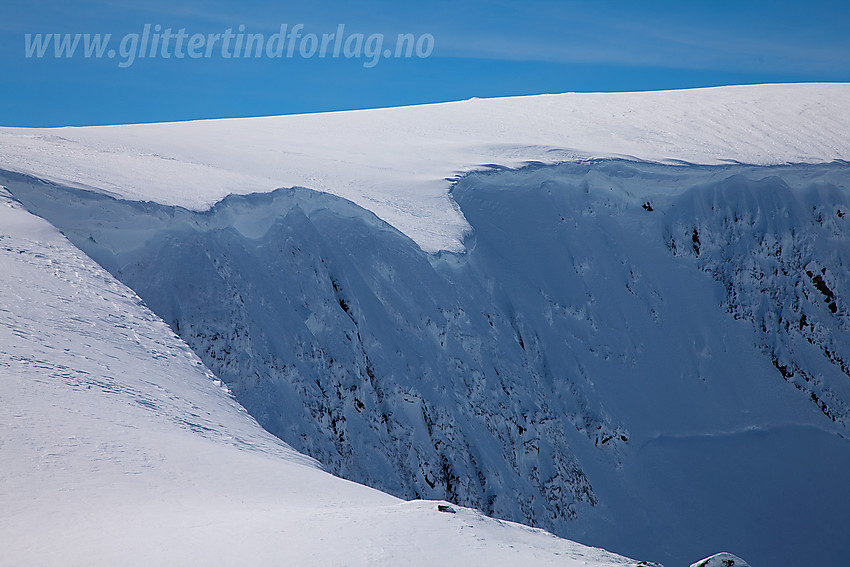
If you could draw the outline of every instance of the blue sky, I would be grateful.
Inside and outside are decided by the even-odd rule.
[[[592,2],[528,0],[406,2],[400,1],[261,2],[152,0],[144,2],[34,0],[3,7],[0,22],[0,125],[47,126],[145,122],[296,113],[428,103],[469,98],[575,91],[626,91],[772,82],[850,81],[850,3],[837,1],[788,2],[783,0],[694,2],[597,0]],[[210,58],[177,58],[172,49],[172,57],[138,58],[122,69],[122,57],[83,57],[81,47],[73,58],[57,57],[50,44],[42,57],[26,56],[25,34],[111,34],[110,48],[117,49],[127,34],[141,36],[145,24],[207,36],[244,27],[245,32],[269,38],[284,25],[303,24],[302,35],[332,33],[344,23],[347,36],[383,34],[385,45],[394,45],[399,33],[433,36],[433,50],[425,57],[379,59],[370,69],[364,66],[365,57],[302,57],[296,44],[294,57],[225,58],[215,44]]]

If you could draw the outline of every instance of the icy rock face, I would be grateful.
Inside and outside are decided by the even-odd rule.
[[[667,238],[672,254],[692,257],[700,268],[711,274],[727,290],[723,305],[732,316],[751,322],[758,333],[757,347],[768,357],[782,378],[806,395],[830,420],[846,425],[850,416],[850,343],[847,339],[850,328],[850,208],[850,196],[846,190],[821,179],[801,190],[794,190],[779,176],[770,176],[759,179],[736,175],[719,183],[695,188],[671,204]]]
[[[652,559],[682,563],[688,549],[651,550],[646,542],[675,539],[669,530],[685,528],[692,505],[667,510],[668,496],[640,492],[660,474],[691,459],[693,443],[736,446],[763,431],[781,447],[785,426],[804,425],[846,437],[848,345],[848,169],[846,164],[765,168],[741,166],[693,167],[601,161],[470,175],[457,182],[451,194],[472,227],[464,253],[425,254],[415,243],[370,213],[342,199],[302,188],[227,198],[207,212],[121,200],[6,175],[9,187],[28,208],[60,227],[72,241],[130,287],[187,342],[265,428],[342,476],[405,497],[445,500]],[[708,502],[725,499],[735,478],[710,476],[696,491]],[[703,518],[716,532],[695,534],[696,540],[722,541],[734,527],[724,518]],[[752,476],[768,487],[784,470],[753,470]],[[748,505],[761,514],[765,505],[756,494]],[[818,518],[803,514],[795,522],[814,525]]]

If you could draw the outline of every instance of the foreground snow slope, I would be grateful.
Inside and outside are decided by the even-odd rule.
[[[45,129],[0,128],[0,167],[73,186],[95,188],[128,198],[204,209],[231,193],[265,192],[280,187],[302,186],[339,195],[371,211],[416,241],[426,251],[462,249],[461,237],[469,225],[447,196],[450,185],[446,179],[491,163],[511,167],[530,161],[549,163],[580,157],[634,157],[639,159],[714,164],[730,161],[758,164],[829,161],[850,156],[850,83],[748,86],[645,93],[569,94],[478,100],[410,107],[319,114],[161,124]]]
[[[232,398],[182,341],[131,292],[76,249],[48,223],[27,213],[0,188],[0,529],[0,565],[583,565],[634,565],[630,560],[517,525],[489,519],[471,510],[459,508],[456,514],[439,513],[434,502],[407,502],[327,474],[313,462],[262,430]]]

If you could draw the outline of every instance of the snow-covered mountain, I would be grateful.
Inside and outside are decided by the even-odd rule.
[[[600,550],[582,546],[527,527],[487,518],[477,511],[456,507],[441,513],[438,502],[408,502],[335,477],[260,428],[193,353],[139,298],[80,252],[46,222],[27,213],[0,188],[0,425],[0,565],[434,565],[514,565],[629,566],[637,563]]]
[[[263,427],[340,475],[406,498],[444,499],[632,556],[681,565],[725,548],[755,563],[839,565],[847,553],[845,511],[850,499],[843,473],[850,464],[850,357],[848,259],[850,166],[840,160],[850,155],[850,85],[786,85],[611,95],[559,95],[334,114],[172,124],[42,130],[0,129],[0,180],[24,206],[62,230],[71,242],[135,291],[191,348]]]

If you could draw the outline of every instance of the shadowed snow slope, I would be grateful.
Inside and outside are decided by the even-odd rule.
[[[23,210],[0,189],[0,491],[0,565],[595,565],[634,565],[630,560],[554,537],[544,532],[488,518],[462,507],[454,514],[437,512],[435,502],[407,502],[326,474],[313,462],[268,434],[236,403],[184,343],[130,291],[77,250],[49,224]]]
[[[34,175],[71,186],[92,187],[128,198],[205,209],[228,194],[270,191],[280,187],[303,186],[344,197],[373,212],[417,242],[425,251],[459,250],[467,224],[448,198],[449,178],[489,164],[515,167],[529,161],[552,163],[578,157],[634,157],[639,159],[714,164],[732,161],[755,164],[828,161],[850,157],[850,84],[804,84],[728,87],[667,92],[566,94],[467,101],[410,107],[304,115],[160,124],[48,129],[0,128],[0,168]]]

